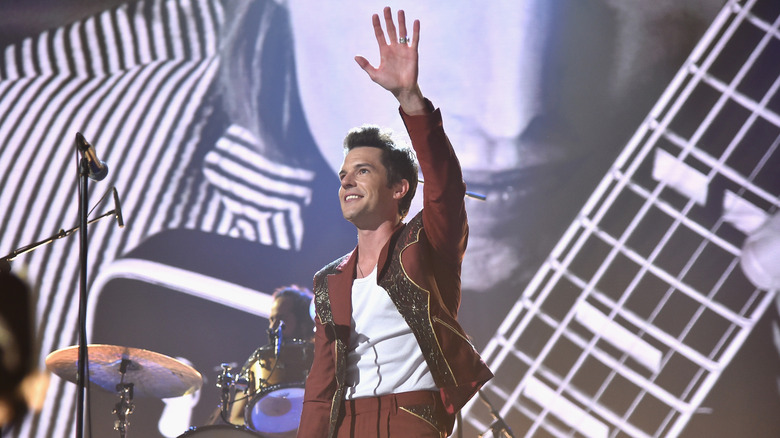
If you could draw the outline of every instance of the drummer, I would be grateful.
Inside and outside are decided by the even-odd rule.
[[[301,341],[313,343],[314,331],[314,322],[310,311],[313,295],[307,288],[303,288],[296,285],[292,285],[278,288],[273,294],[273,300],[269,316],[269,325],[268,332],[272,342],[281,325],[282,344],[292,341]],[[230,411],[230,423],[238,425],[244,425],[244,409],[247,402],[246,398],[238,396],[232,404]]]

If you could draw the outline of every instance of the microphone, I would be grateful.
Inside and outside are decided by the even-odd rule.
[[[466,197],[483,201],[487,200],[487,196],[483,194],[467,190],[465,193],[465,197]],[[424,184],[424,180],[422,178],[418,178],[418,183],[423,184]]]
[[[76,137],[76,144],[77,148],[83,155],[87,162],[88,168],[88,177],[96,181],[104,180],[108,172],[108,167],[105,162],[99,159],[94,148],[83,136],[80,132],[77,132]]]
[[[115,209],[115,214],[118,226],[123,229],[124,224],[119,197],[116,187],[113,187],[113,194]]]
[[[280,322],[276,330],[275,339],[275,357],[279,357],[280,352],[281,350],[281,346],[283,342],[283,330],[285,326],[284,321],[280,321]]]

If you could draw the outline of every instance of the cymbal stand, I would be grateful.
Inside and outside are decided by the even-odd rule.
[[[124,378],[130,361],[126,359],[122,359],[120,366],[120,371],[121,375],[120,382],[116,386],[117,394],[121,400],[115,405],[113,412],[112,413],[118,415],[114,425],[114,430],[120,431],[120,438],[126,438],[127,428],[130,424],[127,418],[134,410],[134,405],[132,401],[133,397],[133,383],[124,383]]]
[[[231,374],[232,369],[230,365],[226,363],[221,363],[222,370],[217,377],[216,386],[221,389],[221,395],[220,406],[222,419],[229,424],[230,410],[231,391],[235,386],[234,374]]]

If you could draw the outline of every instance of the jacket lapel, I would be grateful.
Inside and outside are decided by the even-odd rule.
[[[357,248],[355,248],[350,256],[336,268],[336,272],[327,276],[329,298],[330,300],[334,324],[337,326],[351,327],[351,316],[352,312],[351,297],[351,293],[352,281],[355,276],[357,255]]]

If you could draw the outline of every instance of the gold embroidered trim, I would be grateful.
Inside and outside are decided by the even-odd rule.
[[[435,414],[434,406],[428,405],[414,405],[416,406],[404,407],[399,407],[399,409],[417,417],[429,424],[433,429],[439,432],[442,437],[447,433],[443,432],[445,428],[440,422]]]
[[[437,387],[457,386],[458,383],[452,370],[443,353],[442,348],[435,333],[430,313],[430,292],[416,284],[409,276],[401,261],[402,253],[412,245],[419,242],[421,233],[423,229],[421,214],[417,214],[406,226],[398,240],[394,245],[390,263],[378,282],[387,291],[389,296],[413,332],[425,358]]]
[[[441,324],[457,335],[463,339],[467,342],[474,348],[473,344],[471,343],[470,339],[462,334],[458,331],[452,326],[448,323],[440,318],[436,317],[433,317],[433,320]]]

